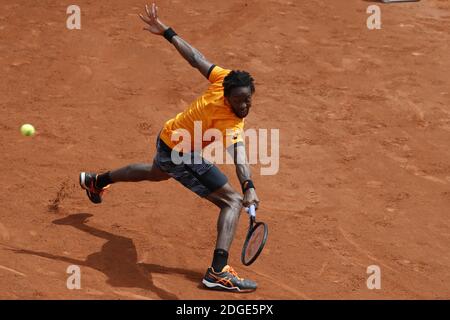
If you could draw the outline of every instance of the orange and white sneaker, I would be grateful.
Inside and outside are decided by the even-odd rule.
[[[98,204],[102,202],[102,196],[104,192],[108,187],[109,189],[109,185],[101,189],[97,188],[96,185],[96,180],[98,175],[94,173],[81,172],[79,178],[79,182],[81,187],[86,190],[87,195],[91,201],[92,202],[96,204]]]
[[[250,292],[256,290],[257,285],[254,281],[240,278],[232,267],[228,265],[226,265],[221,272],[215,272],[212,267],[208,268],[208,269],[202,281],[205,286],[211,289],[226,290],[230,291],[243,292]]]

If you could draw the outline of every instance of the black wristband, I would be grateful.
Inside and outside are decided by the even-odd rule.
[[[242,189],[244,194],[248,189],[252,188],[255,189],[255,187],[252,180],[247,180],[242,183]]]
[[[178,34],[173,30],[173,29],[169,27],[168,29],[164,31],[163,35],[166,40],[170,42],[172,42],[172,38]]]

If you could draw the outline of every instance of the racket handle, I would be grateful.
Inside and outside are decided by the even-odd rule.
[[[252,217],[255,218],[256,216],[256,210],[255,205],[251,204],[249,208],[245,208],[246,212]]]

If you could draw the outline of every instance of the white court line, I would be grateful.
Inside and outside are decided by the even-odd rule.
[[[112,292],[118,295],[131,298],[143,300],[154,300],[154,299],[140,295],[129,292],[121,291],[115,291],[113,290]]]
[[[10,268],[0,265],[0,269],[6,270],[19,275],[25,277],[26,277],[26,275],[20,272]]]
[[[271,282],[279,287],[283,288],[284,289],[301,297],[306,300],[313,300],[305,294],[293,288],[278,281],[267,275],[257,271],[253,270],[251,271],[253,272],[264,277]]]

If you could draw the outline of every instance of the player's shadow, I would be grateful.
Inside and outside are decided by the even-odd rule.
[[[137,262],[137,251],[132,239],[101,230],[90,226],[86,224],[86,220],[93,215],[84,213],[70,215],[61,219],[54,220],[53,223],[59,225],[68,225],[76,228],[93,236],[107,240],[99,252],[94,253],[87,256],[86,260],[80,260],[48,253],[23,249],[14,249],[16,253],[36,255],[42,257],[62,261],[71,264],[93,268],[103,273],[108,277],[107,283],[115,287],[120,287],[141,288],[146,290],[150,290],[156,294],[162,299],[177,300],[178,296],[155,285],[152,279],[152,274],[181,274],[191,281],[197,283],[202,280],[203,274],[197,272],[179,268],[172,268],[154,264],[140,263]]]

